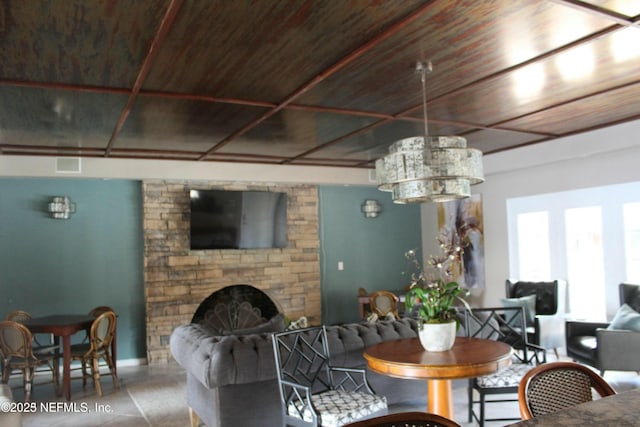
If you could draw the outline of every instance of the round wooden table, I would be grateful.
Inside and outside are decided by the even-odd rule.
[[[413,379],[423,379],[427,381],[428,387],[428,397],[427,410],[454,420],[451,380],[455,379],[476,377],[492,373],[503,367],[511,364],[512,349],[509,345],[497,341],[473,338],[457,337],[452,350],[440,352],[427,352],[422,346],[418,338],[414,338],[383,342],[370,347],[365,350],[364,355],[370,369],[378,373],[395,377]]]

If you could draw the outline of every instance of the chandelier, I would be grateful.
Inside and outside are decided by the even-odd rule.
[[[471,197],[470,186],[484,181],[482,162],[482,154],[479,150],[467,148],[466,138],[456,136],[429,136],[427,122],[426,81],[426,73],[432,71],[431,63],[425,64],[418,62],[415,70],[421,74],[424,123],[424,137],[418,136],[398,140],[389,147],[389,154],[377,160],[375,166],[377,181],[379,190],[392,192],[393,202],[403,204],[408,203],[441,202]]]

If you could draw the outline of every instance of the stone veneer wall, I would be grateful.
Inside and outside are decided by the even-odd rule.
[[[144,278],[146,311],[147,357],[149,365],[172,362],[169,346],[170,335],[175,327],[189,322],[200,302],[216,290],[232,284],[250,284],[268,293],[291,319],[295,319],[303,315],[308,317],[311,324],[319,324],[321,320],[318,214],[318,195],[316,186],[302,185],[291,186],[275,184],[238,184],[207,182],[143,181],[144,224]],[[224,250],[189,250],[189,189],[213,189],[279,191],[288,193],[287,218],[289,247],[282,249]]]

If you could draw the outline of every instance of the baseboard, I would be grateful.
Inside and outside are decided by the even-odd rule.
[[[133,358],[131,359],[118,359],[117,362],[117,367],[136,366],[147,365],[147,361],[146,358]]]

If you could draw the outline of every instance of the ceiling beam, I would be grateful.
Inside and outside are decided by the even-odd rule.
[[[138,73],[127,103],[121,113],[107,145],[104,157],[108,157],[112,149],[114,143],[118,135],[129,115],[137,98],[142,86],[150,71],[153,63],[158,53],[159,49],[171,27],[182,5],[184,0],[171,0],[171,1],[157,31],[155,36],[151,43],[147,54]]]

